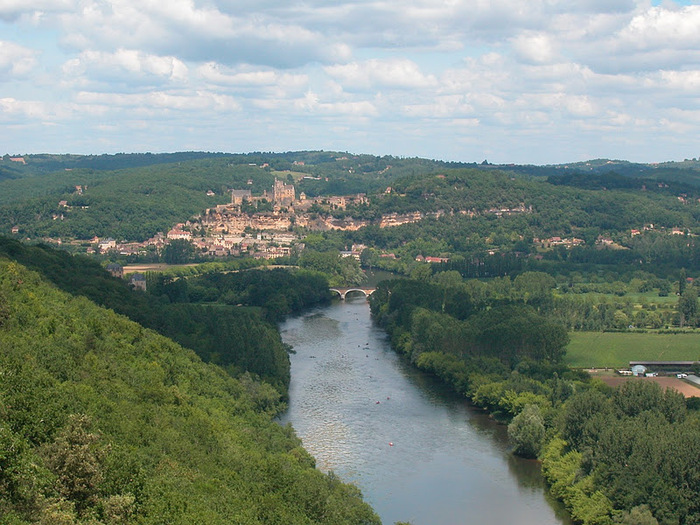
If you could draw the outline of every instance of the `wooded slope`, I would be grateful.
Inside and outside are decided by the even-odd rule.
[[[204,364],[193,352],[81,297],[73,297],[44,282],[39,275],[14,262],[0,259],[0,522],[10,524],[138,523],[145,524],[237,523],[242,524],[380,523],[376,516],[362,501],[357,490],[315,470],[313,459],[302,449],[292,430],[272,422],[270,399],[278,398],[274,390],[245,376],[236,381],[217,366]]]

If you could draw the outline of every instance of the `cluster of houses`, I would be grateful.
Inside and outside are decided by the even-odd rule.
[[[270,191],[265,190],[261,196],[253,196],[250,189],[232,189],[230,203],[207,209],[202,215],[184,223],[177,224],[165,234],[160,233],[143,243],[120,243],[111,238],[101,240],[95,238],[89,252],[102,254],[113,252],[123,255],[143,254],[150,250],[160,251],[165,245],[175,240],[185,240],[193,244],[198,253],[206,256],[223,257],[246,255],[258,258],[271,259],[290,255],[303,249],[302,239],[291,232],[295,226],[314,231],[340,230],[353,231],[369,225],[371,221],[346,217],[335,217],[332,212],[368,203],[367,195],[326,196],[309,198],[302,192],[297,196],[295,186],[276,179]],[[376,223],[381,229],[420,221],[427,218],[439,218],[446,212],[442,211],[425,213],[417,211],[403,214],[397,213],[384,214]],[[482,211],[466,210],[451,212],[466,215],[494,214],[500,216],[532,212],[532,207],[521,204],[516,207],[501,207]],[[433,263],[446,262],[446,258],[419,255],[415,260]],[[262,202],[271,204],[271,210],[260,212],[250,212],[251,208]],[[355,249],[340,254],[359,258],[360,251]],[[86,187],[76,187],[76,192],[81,193]],[[328,213],[318,213],[319,209]]]
[[[449,261],[449,258],[441,257],[428,256],[424,256],[420,254],[415,257],[416,262],[440,263],[445,263]]]
[[[297,238],[294,234],[281,232],[261,232],[248,236],[244,234],[240,235],[232,234],[223,234],[192,239],[192,243],[199,253],[209,256],[222,257],[246,255],[260,259],[272,259],[291,255],[293,251],[302,249],[304,245],[297,242]]]
[[[664,228],[655,228],[654,224],[648,224],[643,226],[641,230],[637,229],[630,229],[630,237],[634,237],[640,235],[644,232],[651,231],[664,231],[670,235],[683,235],[694,236],[689,229],[685,229],[677,227],[672,228],[668,229]]]
[[[585,242],[583,239],[572,237],[563,238],[559,236],[553,236],[546,239],[533,238],[533,243],[537,246],[548,249],[549,248],[553,248],[557,246],[563,246],[568,249],[585,244]]]

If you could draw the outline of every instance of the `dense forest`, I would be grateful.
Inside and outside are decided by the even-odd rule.
[[[236,380],[217,366],[204,364],[195,354],[168,339],[86,299],[65,294],[19,264],[0,259],[0,477],[0,522],[8,524],[156,524],[229,523],[254,524],[379,524],[377,516],[362,501],[358,490],[314,469],[314,460],[305,452],[290,427],[283,427],[271,420],[279,406],[270,402],[269,388],[245,374]]]

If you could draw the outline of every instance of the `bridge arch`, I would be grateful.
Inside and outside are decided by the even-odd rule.
[[[344,288],[338,287],[333,287],[329,289],[332,292],[339,294],[341,300],[345,300],[348,293],[357,292],[361,293],[367,298],[377,289],[373,288],[353,287]]]

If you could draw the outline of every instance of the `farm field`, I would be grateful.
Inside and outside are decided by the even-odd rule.
[[[193,263],[189,264],[172,265],[164,263],[153,263],[149,264],[128,265],[123,267],[124,275],[140,272],[159,271],[163,271],[167,269],[173,268],[186,267],[196,266],[198,265]]]
[[[628,381],[644,381],[657,383],[664,389],[671,388],[683,394],[685,398],[692,397],[700,397],[700,388],[694,385],[674,377],[633,377],[611,376],[601,376],[600,378],[603,382],[612,387],[618,387]]]
[[[700,360],[700,333],[676,334],[597,332],[572,332],[571,341],[566,349],[565,363],[569,366],[576,368],[603,368],[607,367],[616,368],[627,367],[630,361],[659,360]]]

